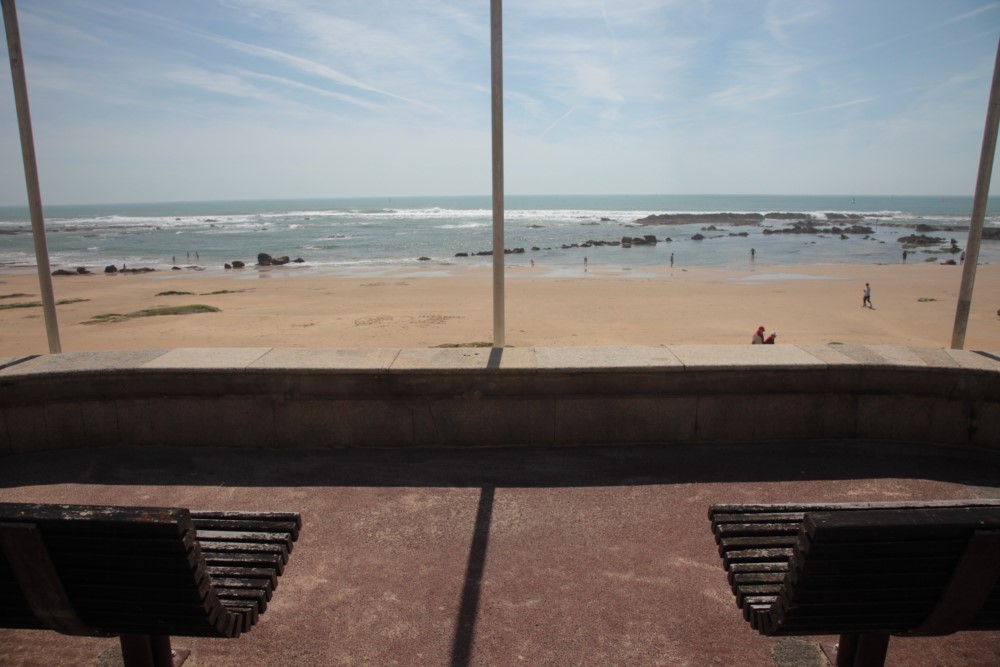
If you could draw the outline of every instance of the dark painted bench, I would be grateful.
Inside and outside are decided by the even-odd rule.
[[[749,624],[763,635],[841,635],[837,649],[824,648],[837,666],[884,665],[890,636],[935,636],[963,630],[1000,630],[1000,500],[960,502],[754,505],[711,505],[709,512],[712,528],[737,603]]]
[[[53,630],[70,635],[119,636],[126,667],[166,667],[182,663],[187,652],[171,651],[170,635],[234,638],[251,629],[266,608],[302,525],[298,513],[209,512],[164,508],[0,503],[0,627]]]

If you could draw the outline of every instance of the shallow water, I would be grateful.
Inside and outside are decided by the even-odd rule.
[[[505,265],[537,267],[560,274],[587,261],[588,267],[671,267],[698,266],[749,267],[752,247],[758,263],[787,266],[838,263],[895,263],[902,262],[900,237],[915,233],[916,225],[967,225],[973,198],[969,197],[694,196],[508,196],[505,201],[505,248],[524,248],[524,252],[505,256]],[[259,253],[305,259],[305,266],[362,272],[387,268],[432,267],[491,265],[492,257],[474,255],[492,247],[492,216],[489,197],[423,197],[280,201],[202,202],[47,207],[46,228],[52,269],[85,266],[97,271],[108,265],[165,269],[174,265],[219,268],[235,259],[254,265]],[[860,224],[872,228],[872,234],[764,234],[790,228],[790,220],[769,218],[756,225],[716,224],[713,231],[702,222],[674,225],[639,225],[636,221],[654,214],[712,212],[757,213],[803,213],[826,227]],[[34,249],[27,210],[0,207],[0,266],[34,264]],[[908,262],[939,262],[959,256],[947,251],[953,238],[960,249],[966,245],[967,231],[928,232],[944,241],[928,250],[912,249]],[[656,245],[579,247],[589,241],[610,242],[646,235],[656,236]],[[1000,262],[1000,241],[983,241],[980,262]],[[1000,213],[989,210],[986,226],[1000,227]],[[830,219],[831,214],[858,216],[855,220]]]

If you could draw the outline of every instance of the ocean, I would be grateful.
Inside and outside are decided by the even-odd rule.
[[[917,232],[917,225],[968,227],[972,197],[904,196],[569,195],[530,196],[508,195],[505,199],[505,248],[512,250],[505,262],[557,270],[582,266],[637,267],[668,266],[672,255],[677,266],[747,267],[752,247],[756,262],[782,266],[851,263],[900,263],[904,246],[898,239]],[[305,260],[287,269],[319,268],[344,273],[413,267],[489,266],[493,259],[480,253],[492,249],[492,210],[489,196],[443,197],[430,196],[45,206],[47,238],[52,269],[86,267],[97,273],[109,265],[166,270],[175,265],[221,271],[235,259],[254,266],[259,252]],[[28,208],[0,207],[0,270],[35,265]],[[940,262],[959,258],[950,247],[965,248],[967,231],[924,231],[941,242],[909,250],[909,262]],[[764,214],[764,220],[749,226],[696,220],[675,224],[639,225],[636,221],[651,215],[709,213]],[[982,242],[980,263],[1000,262],[1000,239]],[[796,215],[812,218],[818,230],[808,233],[781,233],[796,225]],[[656,245],[603,245],[648,235],[656,237]],[[1000,228],[1000,204],[989,207],[985,226]],[[870,228],[872,232],[840,234],[829,229],[857,224]]]

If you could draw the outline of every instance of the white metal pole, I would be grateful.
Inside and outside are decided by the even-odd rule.
[[[16,9],[14,0],[0,0],[5,24],[17,116],[18,120],[27,191],[45,325],[50,353],[57,353],[61,350],[45,231],[40,189],[30,116],[27,88]]]
[[[493,346],[499,348],[505,346],[504,299],[504,172],[503,149],[503,60],[502,37],[502,0],[491,0],[491,45],[492,99],[492,212],[493,237],[492,250],[493,282]]]
[[[971,217],[961,284],[957,305],[951,345],[951,349],[962,349],[964,345],[972,299],[985,214],[987,206],[997,140],[998,128],[1000,121],[1000,43],[998,43],[996,59],[990,93],[982,146],[976,189]]]

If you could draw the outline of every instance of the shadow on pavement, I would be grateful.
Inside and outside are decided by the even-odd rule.
[[[909,444],[869,442],[800,443],[634,445],[563,447],[324,449],[273,450],[205,448],[117,448],[35,453],[0,457],[0,488],[59,483],[100,484],[208,485],[282,487],[308,486],[437,487],[584,487],[688,483],[790,481],[880,478],[925,479],[988,487],[1000,485],[1000,452]]]

